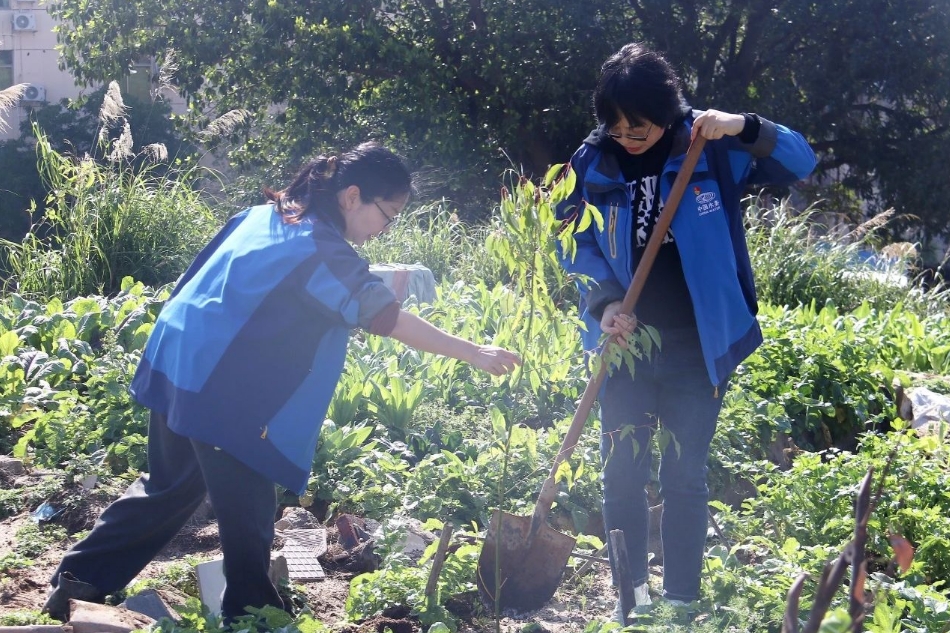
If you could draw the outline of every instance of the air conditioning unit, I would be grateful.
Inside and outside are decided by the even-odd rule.
[[[29,84],[23,93],[22,102],[27,103],[42,103],[46,101],[46,89],[44,86],[36,84]]]
[[[34,13],[30,11],[16,11],[13,15],[13,31],[36,31],[36,18]]]

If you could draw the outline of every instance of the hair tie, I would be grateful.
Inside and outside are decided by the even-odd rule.
[[[336,172],[337,168],[337,164],[338,160],[336,156],[332,156],[327,159],[327,163],[326,167],[325,174],[327,178],[332,178]]]

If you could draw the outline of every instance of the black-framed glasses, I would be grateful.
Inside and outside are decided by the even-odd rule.
[[[608,131],[607,135],[611,138],[618,141],[622,139],[641,142],[647,140],[654,126],[654,125],[651,121],[650,125],[645,134],[641,135],[631,135],[616,133]]]
[[[379,204],[375,199],[373,202],[385,219],[384,228],[387,228],[396,222],[398,216],[389,216],[385,211]]]

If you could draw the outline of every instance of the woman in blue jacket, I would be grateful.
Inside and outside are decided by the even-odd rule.
[[[607,378],[601,395],[603,508],[606,530],[623,529],[634,586],[629,588],[639,605],[649,604],[647,559],[648,509],[645,487],[651,474],[651,439],[658,422],[674,436],[663,452],[659,474],[663,503],[662,528],[665,598],[686,603],[699,598],[701,564],[707,527],[706,461],[729,375],[763,340],[756,320],[757,304],[739,202],[748,185],[789,184],[808,176],[815,164],[814,153],[800,134],[757,115],[691,110],[682,97],[679,79],[663,56],[638,44],[627,44],[605,62],[592,99],[598,124],[570,160],[579,180],[575,192],[560,208],[564,218],[587,201],[605,216],[602,230],[594,225],[577,236],[577,256],[561,258],[566,269],[588,280],[581,290],[585,349],[595,349],[601,336],[632,332],[638,321],[658,328],[663,350],[635,365],[635,379],[623,368]],[[700,135],[708,140],[640,297],[634,317],[619,313],[621,302],[692,139]]]
[[[186,271],[159,315],[129,390],[137,401],[151,410],[148,450],[149,470],[103,513],[89,535],[68,552],[51,581],[54,588],[44,609],[57,619],[67,619],[69,597],[98,601],[125,586],[176,534],[208,493],[218,523],[226,580],[221,610],[228,620],[245,613],[245,606],[283,605],[268,575],[277,504],[274,482],[301,494],[305,491],[320,428],[342,371],[350,331],[356,328],[394,338],[421,350],[458,358],[496,376],[510,371],[521,360],[512,352],[455,338],[402,308],[394,296],[352,247],[386,231],[405,207],[412,187],[411,175],[399,157],[381,146],[368,142],[338,156],[320,156],[305,166],[286,190],[265,192],[270,203],[248,209],[230,219]]]

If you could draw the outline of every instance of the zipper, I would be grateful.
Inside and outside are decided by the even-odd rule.
[[[611,203],[608,226],[608,234],[610,253],[612,258],[616,259],[617,257],[616,228],[619,205]]]

